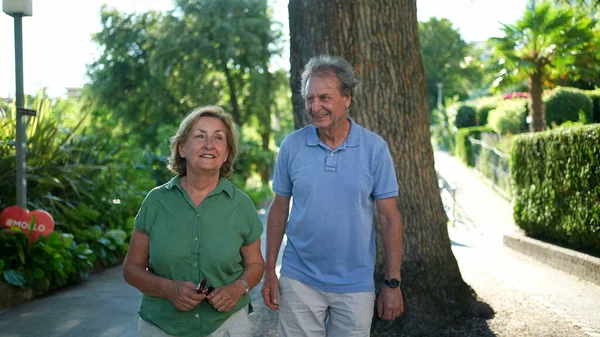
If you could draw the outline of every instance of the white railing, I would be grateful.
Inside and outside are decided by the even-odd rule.
[[[469,142],[471,143],[471,147],[476,170],[480,172],[484,177],[488,179],[499,192],[509,199],[511,198],[511,184],[509,154],[503,152],[481,140],[469,137]]]

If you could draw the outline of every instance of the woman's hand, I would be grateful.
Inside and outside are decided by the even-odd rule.
[[[221,312],[225,312],[233,310],[237,305],[240,299],[246,294],[245,289],[245,285],[239,280],[237,280],[232,283],[219,287],[210,293],[206,297],[208,301],[217,311]]]
[[[208,296],[204,294],[200,294],[196,292],[196,285],[190,282],[178,281],[172,281],[169,285],[167,292],[167,297],[176,308],[183,311],[188,311],[194,308],[204,300]]]

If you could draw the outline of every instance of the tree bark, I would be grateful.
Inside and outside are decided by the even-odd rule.
[[[261,178],[261,180],[264,185],[264,186],[268,186],[270,177],[271,165],[272,165],[270,161],[269,162],[264,164],[260,170]],[[262,147],[263,153],[271,153],[269,146],[270,142],[271,135],[270,128],[267,128],[261,135],[262,143]]]
[[[529,108],[530,124],[530,131],[533,132],[543,131],[546,125],[545,118],[545,114],[544,105],[542,97],[543,93],[542,74],[541,66],[539,66],[540,69],[534,73],[529,75],[528,78],[530,94]]]
[[[374,319],[371,336],[433,335],[451,321],[459,317],[472,316],[477,307],[474,294],[470,287],[463,281],[452,251],[447,229],[447,220],[440,197],[429,130],[429,117],[426,98],[426,84],[420,52],[415,0],[327,0],[290,0],[289,9],[291,44],[291,84],[296,129],[308,123],[300,93],[300,76],[302,68],[311,57],[320,54],[339,55],[353,64],[361,85],[355,96],[350,114],[360,124],[382,136],[388,143],[395,165],[399,188],[398,207],[403,217],[404,231],[404,243],[402,273],[402,287],[405,298],[406,313],[399,319],[389,322]],[[377,262],[375,276],[376,284],[380,285],[383,278],[383,250],[378,227]],[[485,314],[490,315],[488,306]]]
[[[242,125],[242,121],[240,108],[238,102],[237,91],[233,77],[225,59],[222,64],[223,66],[223,71],[225,75],[229,90],[230,94],[231,114],[233,120],[236,125],[240,126]]]

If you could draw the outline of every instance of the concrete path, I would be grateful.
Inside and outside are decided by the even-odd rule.
[[[457,187],[455,193],[457,208],[457,220],[454,227],[449,228],[454,253],[457,258],[465,281],[475,287],[482,280],[487,278],[501,286],[513,295],[517,294],[524,299],[537,303],[540,310],[547,310],[566,323],[578,327],[588,336],[600,336],[600,288],[596,285],[538,262],[524,255],[502,246],[502,236],[518,230],[514,223],[511,203],[494,191],[487,182],[471,169],[464,166],[454,157],[444,152],[435,152],[435,158],[437,171]],[[485,285],[479,285],[481,292],[490,293],[481,287]],[[515,320],[524,319],[524,317],[514,317]],[[543,336],[556,336],[551,334]]]

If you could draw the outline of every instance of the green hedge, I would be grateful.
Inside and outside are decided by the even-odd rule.
[[[493,132],[495,131],[486,126],[477,126],[471,127],[458,129],[457,136],[456,134],[455,156],[465,164],[471,167],[475,167],[475,162],[473,156],[471,144],[469,141],[469,137],[473,137],[477,139],[481,139],[481,133],[488,132]]]
[[[461,104],[458,108],[454,123],[457,129],[468,127],[472,127],[477,125],[477,115],[476,111],[472,106]]]
[[[579,121],[590,123],[593,118],[593,112],[592,101],[584,91],[576,88],[561,87],[557,87],[544,99],[546,116],[546,125],[552,127],[560,125],[565,122],[570,121],[576,122]]]
[[[585,94],[591,99],[592,103],[592,119],[591,121],[595,123],[600,123],[600,89],[595,89],[597,90],[593,90],[585,91]]]
[[[497,133],[502,135],[509,134],[519,134],[528,130],[528,126],[526,121],[528,113],[528,99],[524,98],[517,98],[519,99],[505,100],[500,102],[498,106],[489,112],[488,121],[488,125]]]
[[[511,173],[513,181],[514,209],[514,216],[516,224],[525,230],[528,235],[581,251],[600,256],[600,124],[566,127],[544,132],[519,136],[515,141],[511,153]]]

